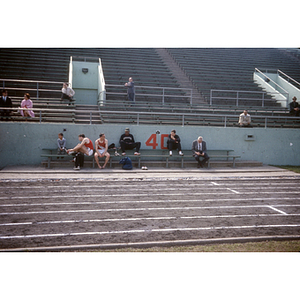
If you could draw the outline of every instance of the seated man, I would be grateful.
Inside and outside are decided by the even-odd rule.
[[[197,140],[193,141],[192,148],[193,155],[198,163],[197,167],[200,168],[200,167],[203,168],[205,164],[209,159],[209,157],[207,153],[206,154],[207,149],[206,146],[206,142],[204,141],[203,140],[202,136],[199,136]],[[202,157],[204,158],[201,162],[200,158]]]
[[[2,90],[2,97],[0,97],[0,108],[2,107],[5,108],[12,108],[12,102],[10,98],[8,97],[8,93],[6,89]],[[9,117],[11,113],[11,110],[5,109],[0,109],[0,115],[2,117]]]
[[[136,153],[135,151],[134,155],[140,155],[139,151],[141,146],[141,143],[139,142],[135,142],[133,135],[131,134],[129,128],[125,128],[125,133],[121,135],[120,140],[119,140],[122,151],[122,156],[126,155],[125,149],[126,150],[131,150],[135,148],[136,148]]]
[[[74,94],[75,96],[75,91],[71,88],[67,86],[70,84],[66,83],[63,83],[62,93],[61,97],[61,101],[63,100],[67,100],[72,101],[73,99]]]
[[[109,162],[110,155],[108,152],[108,140],[105,138],[105,134],[103,133],[102,132],[99,136],[99,140],[98,138],[95,142],[95,152],[94,156],[99,169],[103,169],[106,167],[108,160]],[[105,156],[106,158],[103,167],[100,166],[98,157],[100,158]]]
[[[290,110],[290,114],[297,116],[299,116],[300,111],[300,107],[298,102],[296,102],[297,98],[295,96],[291,99],[293,100],[290,104],[289,102]]]
[[[68,149],[67,152],[69,155],[74,154],[78,152],[80,152],[88,156],[89,156],[93,155],[93,151],[94,149],[92,141],[83,134],[79,134],[78,138],[81,143],[76,146],[72,149]]]
[[[247,110],[243,110],[245,111],[241,114],[240,113],[239,120],[239,126],[242,127],[251,127],[251,119],[250,115],[249,115]]]
[[[167,142],[167,146],[169,150],[169,155],[172,156],[172,150],[174,150],[178,149],[179,153],[179,155],[183,156],[183,154],[181,150],[181,145],[180,138],[177,134],[176,136],[176,130],[173,129],[169,135]]]

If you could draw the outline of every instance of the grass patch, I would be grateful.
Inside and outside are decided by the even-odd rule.
[[[300,252],[300,240],[293,240],[291,241],[267,241],[257,242],[237,243],[231,244],[227,243],[221,244],[202,245],[190,246],[159,247],[143,248],[129,248],[109,250],[100,250],[102,252]],[[95,250],[98,252],[99,250]]]
[[[292,171],[296,173],[300,173],[300,166],[293,166],[287,165],[285,166],[277,166],[275,167],[286,169]]]

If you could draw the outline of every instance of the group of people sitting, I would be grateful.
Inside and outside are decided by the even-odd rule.
[[[95,142],[95,148],[92,141],[82,133],[78,137],[80,143],[73,148],[66,150],[66,141],[61,132],[58,136],[57,144],[58,146],[58,154],[62,154],[66,153],[70,155],[74,155],[75,156],[74,160],[75,164],[74,170],[80,170],[80,167],[82,167],[84,159],[84,155],[89,156],[94,155],[95,160],[100,170],[101,169],[105,169],[110,157],[110,152],[109,154],[108,149],[115,149],[115,155],[119,155],[116,148],[114,143],[109,145],[104,133],[100,134],[98,139]],[[122,155],[125,156],[126,154],[125,150],[130,150],[135,149],[134,155],[140,155],[139,151],[141,146],[141,142],[135,142],[133,135],[130,132],[129,128],[125,128],[125,133],[121,135],[119,142],[122,150]],[[99,162],[99,158],[106,158],[102,167]]]
[[[13,108],[11,97],[8,97],[8,92],[5,88],[2,91],[2,96],[0,97],[0,117],[10,117],[12,110],[8,109],[1,109],[2,108]],[[22,116],[27,118],[31,118],[35,117],[34,111],[32,110],[33,106],[33,102],[30,98],[30,94],[25,92],[24,98],[21,102],[20,111],[19,111]],[[61,101],[65,100],[72,101],[75,94],[75,92],[69,85],[69,83],[63,83],[61,98]],[[251,117],[247,110],[245,110],[240,114],[238,123],[240,127],[252,127],[251,122]],[[293,101],[289,103],[289,113],[293,116],[299,116],[300,112],[300,106],[296,99],[295,95],[292,99]],[[124,85],[128,88],[128,96],[130,100],[134,101],[134,82],[130,76],[129,82]]]
[[[8,95],[8,93],[7,89],[3,89],[2,92],[2,96],[0,97],[0,117],[5,117],[5,121],[6,120],[11,116],[12,110],[8,108],[13,108],[12,100],[11,99]],[[30,98],[30,94],[25,92],[24,97],[25,98],[21,101],[21,105],[19,108],[19,112],[23,117],[30,118],[34,118],[35,116],[33,109],[32,111],[33,106],[33,102]],[[63,85],[61,97],[61,101],[66,100],[72,101],[75,94],[74,89],[70,88],[68,83],[64,83]],[[1,109],[2,108],[7,108],[5,109]]]
[[[57,141],[58,149],[57,155],[65,154],[74,155],[75,170],[79,170],[83,165],[84,159],[84,155],[89,156],[93,155],[100,170],[105,168],[110,158],[110,154],[107,149],[115,149],[115,155],[118,156],[117,148],[114,143],[109,145],[104,133],[100,134],[98,139],[93,143],[90,139],[83,134],[78,135],[79,142],[74,148],[66,149],[66,140],[61,132],[60,134],[59,132]],[[197,168],[204,168],[209,159],[207,152],[206,143],[200,135],[197,140],[193,141],[192,146],[192,152],[197,162]],[[140,155],[141,142],[136,142],[133,136],[130,132],[129,128],[126,128],[124,134],[122,134],[119,141],[122,152],[122,156],[126,156],[126,150],[131,150],[135,149],[134,155]],[[172,156],[174,150],[177,150],[180,156],[184,155],[182,151],[180,137],[176,134],[176,130],[174,128],[168,136],[167,145],[169,151],[169,155]],[[100,165],[99,158],[105,158],[103,166]]]
[[[247,110],[243,110],[245,111],[239,116],[239,123],[238,123],[240,127],[252,127],[251,122],[251,117]],[[291,116],[295,116],[298,117],[300,113],[300,106],[298,102],[296,100],[298,99],[294,96],[292,99],[293,101],[289,103],[289,112]]]
[[[11,98],[8,95],[8,91],[5,89],[2,90],[2,95],[0,98],[0,107],[3,108],[7,108],[7,109],[0,109],[0,113],[1,117],[6,117],[5,120],[9,120],[6,118],[11,116],[12,109],[8,109],[14,107],[13,106]],[[20,114],[25,117],[33,117],[35,116],[33,111],[29,109],[33,108],[33,104],[30,98],[30,94],[29,93],[25,93],[24,95],[24,99],[22,100],[21,105],[22,110],[20,110]]]

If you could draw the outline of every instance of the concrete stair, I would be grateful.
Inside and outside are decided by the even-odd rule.
[[[192,89],[192,95],[193,93],[192,99],[193,105],[201,105],[206,104],[207,106],[207,103],[202,95],[194,85],[190,79],[173,58],[167,49],[161,48],[155,48],[156,51],[163,60],[176,79],[181,88],[188,88]]]

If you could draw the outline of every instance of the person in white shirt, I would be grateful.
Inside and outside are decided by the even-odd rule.
[[[247,110],[243,110],[245,111],[241,114],[240,113],[239,120],[239,126],[242,127],[251,127],[251,116],[249,115]]]
[[[66,100],[72,101],[73,99],[74,94],[75,96],[75,91],[71,88],[70,88],[68,83],[63,83],[62,93],[61,97],[61,101]]]

